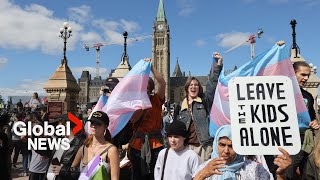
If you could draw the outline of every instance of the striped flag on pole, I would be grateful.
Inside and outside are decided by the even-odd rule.
[[[226,76],[222,72],[220,75],[214,98],[214,101],[210,113],[210,126],[209,128],[210,136],[214,137],[217,130],[220,126],[231,123],[230,118],[229,98],[228,91],[228,83],[233,77],[256,76],[287,76],[292,80],[293,86],[287,88],[293,88],[295,97],[295,101],[299,127],[301,129],[305,129],[309,127],[310,119],[307,109],[305,104],[297,81],[295,75],[290,58],[288,51],[284,49],[285,45],[280,46],[276,45],[269,50],[263,53],[247,63],[242,66],[230,74]]]
[[[107,105],[102,108],[103,111],[107,113],[110,120],[109,126],[109,130],[112,136],[113,137],[123,129],[128,122],[135,111],[141,109],[146,109],[152,107],[150,100],[147,94],[147,88],[149,76],[151,69],[151,62],[147,62],[142,59],[126,74],[126,75],[117,85],[112,92],[108,100]]]

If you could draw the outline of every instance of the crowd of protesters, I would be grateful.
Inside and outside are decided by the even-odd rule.
[[[28,149],[27,142],[29,138],[35,138],[39,136],[20,136],[11,130],[13,126],[21,121],[41,126],[47,121],[52,125],[56,126],[61,125],[65,126],[69,120],[67,115],[61,115],[49,121],[49,115],[46,108],[36,92],[27,104],[23,105],[21,101],[17,103],[15,113],[1,113],[0,130],[0,179],[12,179],[11,174],[17,167],[18,156],[22,155],[23,172],[19,176],[29,176],[29,180],[90,179],[109,179],[114,180],[121,179],[144,180],[193,179],[197,180],[210,179],[214,180],[227,179],[289,179],[320,180],[320,136],[317,132],[319,125],[314,107],[314,100],[311,94],[303,89],[311,73],[310,66],[305,62],[297,62],[292,65],[311,119],[309,129],[300,132],[302,150],[296,155],[291,155],[283,148],[279,147],[280,155],[256,157],[239,155],[234,151],[230,125],[221,126],[214,135],[209,134],[209,115],[219,77],[223,64],[223,58],[217,51],[213,55],[216,64],[212,76],[208,80],[205,93],[199,80],[191,76],[185,83],[185,97],[180,104],[175,106],[173,111],[168,105],[164,114],[163,107],[165,100],[165,92],[166,82],[160,73],[151,65],[151,70],[158,86],[155,92],[155,82],[150,77],[146,89],[153,108],[136,111],[125,128],[116,136],[112,139],[108,129],[109,123],[108,115],[101,111],[90,112],[83,117],[87,118],[91,113],[91,117],[85,121],[89,123],[90,134],[81,131],[74,135],[54,136],[45,138],[69,138],[70,149],[50,150],[50,147],[45,150]],[[101,87],[101,96],[108,96],[119,81]],[[120,161],[124,157],[123,152],[130,162],[120,167]],[[307,137],[313,139],[313,144],[306,147],[305,142]],[[90,169],[96,163],[96,169]],[[147,63],[151,59],[145,59]],[[70,123],[72,129],[74,124]]]

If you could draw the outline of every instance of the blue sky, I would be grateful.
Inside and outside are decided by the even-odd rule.
[[[91,48],[89,52],[83,50],[83,43],[90,44],[101,42],[115,44],[101,47],[100,72],[104,79],[110,71],[118,66],[123,50],[123,31],[128,31],[130,38],[144,36],[152,34],[152,28],[157,12],[159,0],[141,0],[137,1],[127,0],[73,0],[63,1],[33,0],[18,0],[14,1],[0,0],[0,70],[0,92],[1,96],[16,95],[31,95],[36,91],[45,96],[44,85],[59,65],[63,55],[63,42],[59,35],[59,29],[66,20],[73,29],[73,36],[68,39],[67,50],[68,64],[77,79],[82,70],[90,70],[93,76],[95,75],[95,50]],[[269,49],[279,40],[285,40],[288,50],[292,44],[292,32],[290,24],[291,19],[297,19],[297,43],[300,47],[302,56],[308,61],[320,68],[319,33],[320,0],[232,0],[224,1],[202,0],[163,0],[166,14],[171,33],[171,72],[172,72],[178,56],[181,69],[187,73],[191,71],[191,75],[206,75],[209,71],[210,64],[212,60],[211,56],[213,51],[221,52],[224,58],[225,68],[232,68],[236,65],[240,66],[250,59],[250,46],[246,45],[226,54],[222,53],[231,47],[244,41],[252,34],[256,33],[260,27],[265,31],[260,39],[256,39],[255,50],[256,55]],[[151,57],[151,37],[141,41],[130,43],[127,50],[132,67],[140,58]]]

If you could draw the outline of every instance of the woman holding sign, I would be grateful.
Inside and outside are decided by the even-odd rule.
[[[203,92],[203,88],[200,83],[199,80],[194,77],[189,78],[185,84],[185,88],[186,96],[180,105],[182,110],[177,111],[176,119],[185,123],[187,130],[189,133],[189,141],[188,139],[189,148],[196,152],[200,157],[202,162],[208,160],[212,151],[212,139],[209,134],[209,115],[212,104],[215,91],[218,82],[218,78],[222,69],[222,63],[223,59],[218,52],[214,52],[213,56],[217,62],[214,68],[213,75],[207,83],[206,88],[206,93]]]
[[[228,179],[232,180],[249,179],[269,180],[272,179],[270,174],[262,165],[250,160],[246,160],[244,156],[236,154],[232,147],[231,126],[229,125],[224,125],[219,128],[216,133],[213,144],[213,150],[212,154],[211,159],[199,166],[194,176],[194,180],[202,180],[206,179],[211,180],[221,180]],[[280,167],[277,170],[277,179],[284,179],[283,175],[286,169],[291,163],[292,161],[289,154],[281,148],[278,149],[284,154],[279,155],[275,160],[274,163]]]

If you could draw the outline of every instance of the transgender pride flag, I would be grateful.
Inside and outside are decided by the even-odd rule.
[[[108,128],[112,136],[113,137],[123,129],[130,119],[132,115],[136,110],[143,109],[151,108],[152,106],[149,98],[147,94],[147,88],[149,76],[151,68],[151,62],[147,62],[143,60],[140,60],[126,75],[117,85],[112,92],[108,100],[107,105],[102,108],[103,111],[107,113],[110,120],[109,126]]]
[[[93,113],[97,111],[104,111],[102,110],[105,105],[106,105],[108,100],[108,96],[104,95],[106,94],[104,92],[100,97],[97,103],[94,108],[90,114],[91,115],[87,118],[90,119]]]
[[[295,97],[296,108],[298,119],[299,128],[304,129],[309,127],[310,118],[298,84],[295,75],[290,58],[289,57],[288,51],[285,50],[285,45],[281,46],[275,45],[274,47],[258,56],[251,61],[245,64],[230,74],[225,77],[223,72],[220,75],[218,84],[216,90],[213,103],[210,114],[210,126],[209,128],[210,136],[214,137],[217,130],[220,126],[231,123],[230,118],[229,98],[228,91],[228,83],[233,77],[256,76],[287,76],[292,80],[293,86],[287,88],[293,88]]]

